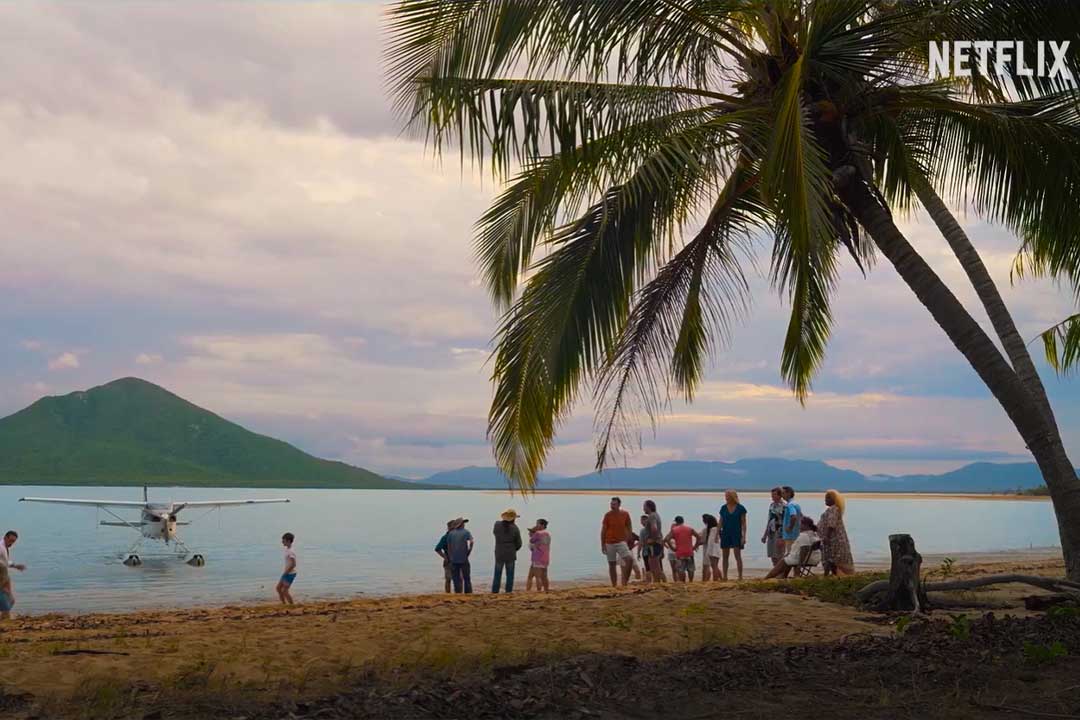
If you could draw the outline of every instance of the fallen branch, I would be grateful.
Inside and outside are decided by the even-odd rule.
[[[950,581],[927,584],[927,589],[937,591],[968,590],[989,585],[1013,583],[1032,585],[1052,592],[1067,591],[1080,592],[1080,583],[1074,583],[1068,580],[1036,576],[1008,574],[1009,575],[996,575],[981,577],[965,580]]]
[[[959,580],[924,584],[925,590],[939,592],[961,590],[968,590],[993,585],[1014,583],[1031,585],[1052,592],[1061,592],[1080,595],[1080,583],[1075,583],[1068,580],[1035,576],[1010,574],[980,577],[967,580]],[[871,583],[856,592],[856,598],[861,603],[871,596],[889,590],[889,581],[882,580]]]
[[[117,655],[126,656],[130,654],[126,652],[86,649],[68,649],[66,650],[56,650],[51,653],[54,655]]]

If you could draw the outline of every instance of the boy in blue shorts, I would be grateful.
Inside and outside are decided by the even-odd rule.
[[[285,549],[284,554],[285,564],[283,573],[277,585],[276,590],[279,597],[282,603],[290,605],[295,604],[290,592],[291,587],[296,577],[297,563],[297,558],[295,550],[293,549],[294,535],[287,532],[282,537],[282,543]]]

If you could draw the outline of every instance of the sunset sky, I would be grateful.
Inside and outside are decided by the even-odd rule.
[[[384,88],[380,10],[378,4],[23,3],[0,5],[0,291],[0,416],[14,412],[44,394],[61,394],[135,374],[255,430],[292,442],[306,451],[387,473],[420,476],[465,465],[493,465],[485,434],[491,370],[487,360],[497,320],[473,265],[471,227],[499,186],[450,155],[440,164],[417,139],[402,136]],[[676,400],[654,436],[646,427],[633,466],[673,459],[733,459],[761,456],[818,459],[868,472],[944,471],[975,460],[1027,461],[1023,443],[989,393],[888,264],[879,261],[866,278],[847,259],[835,303],[836,331],[808,406],[801,408],[779,378],[779,357],[788,310],[766,281],[769,245],[761,241],[752,312],[717,358],[701,394],[691,406]],[[1045,282],[1008,283],[1016,239],[966,213],[962,219],[999,283],[1026,339],[1073,311],[1070,294]],[[585,402],[563,431],[548,470],[568,475],[588,472],[593,460],[591,405]],[[924,214],[901,223],[908,236],[971,309],[976,305],[959,267]],[[1044,373],[1072,457],[1080,455],[1080,379],[1060,380]]]

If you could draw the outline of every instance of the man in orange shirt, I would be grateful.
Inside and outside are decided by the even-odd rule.
[[[613,497],[610,503],[610,510],[604,516],[601,529],[601,550],[607,557],[611,583],[614,588],[618,583],[617,564],[622,567],[622,586],[627,585],[633,562],[633,557],[629,548],[628,539],[633,530],[629,513],[621,509],[621,498]]]

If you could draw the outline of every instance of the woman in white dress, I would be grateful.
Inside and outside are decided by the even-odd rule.
[[[719,562],[721,555],[719,525],[716,517],[709,514],[703,514],[702,519],[704,523],[704,527],[700,534],[700,540],[697,546],[703,548],[702,569],[702,581],[711,580],[718,581],[722,580],[722,573],[719,567]]]

